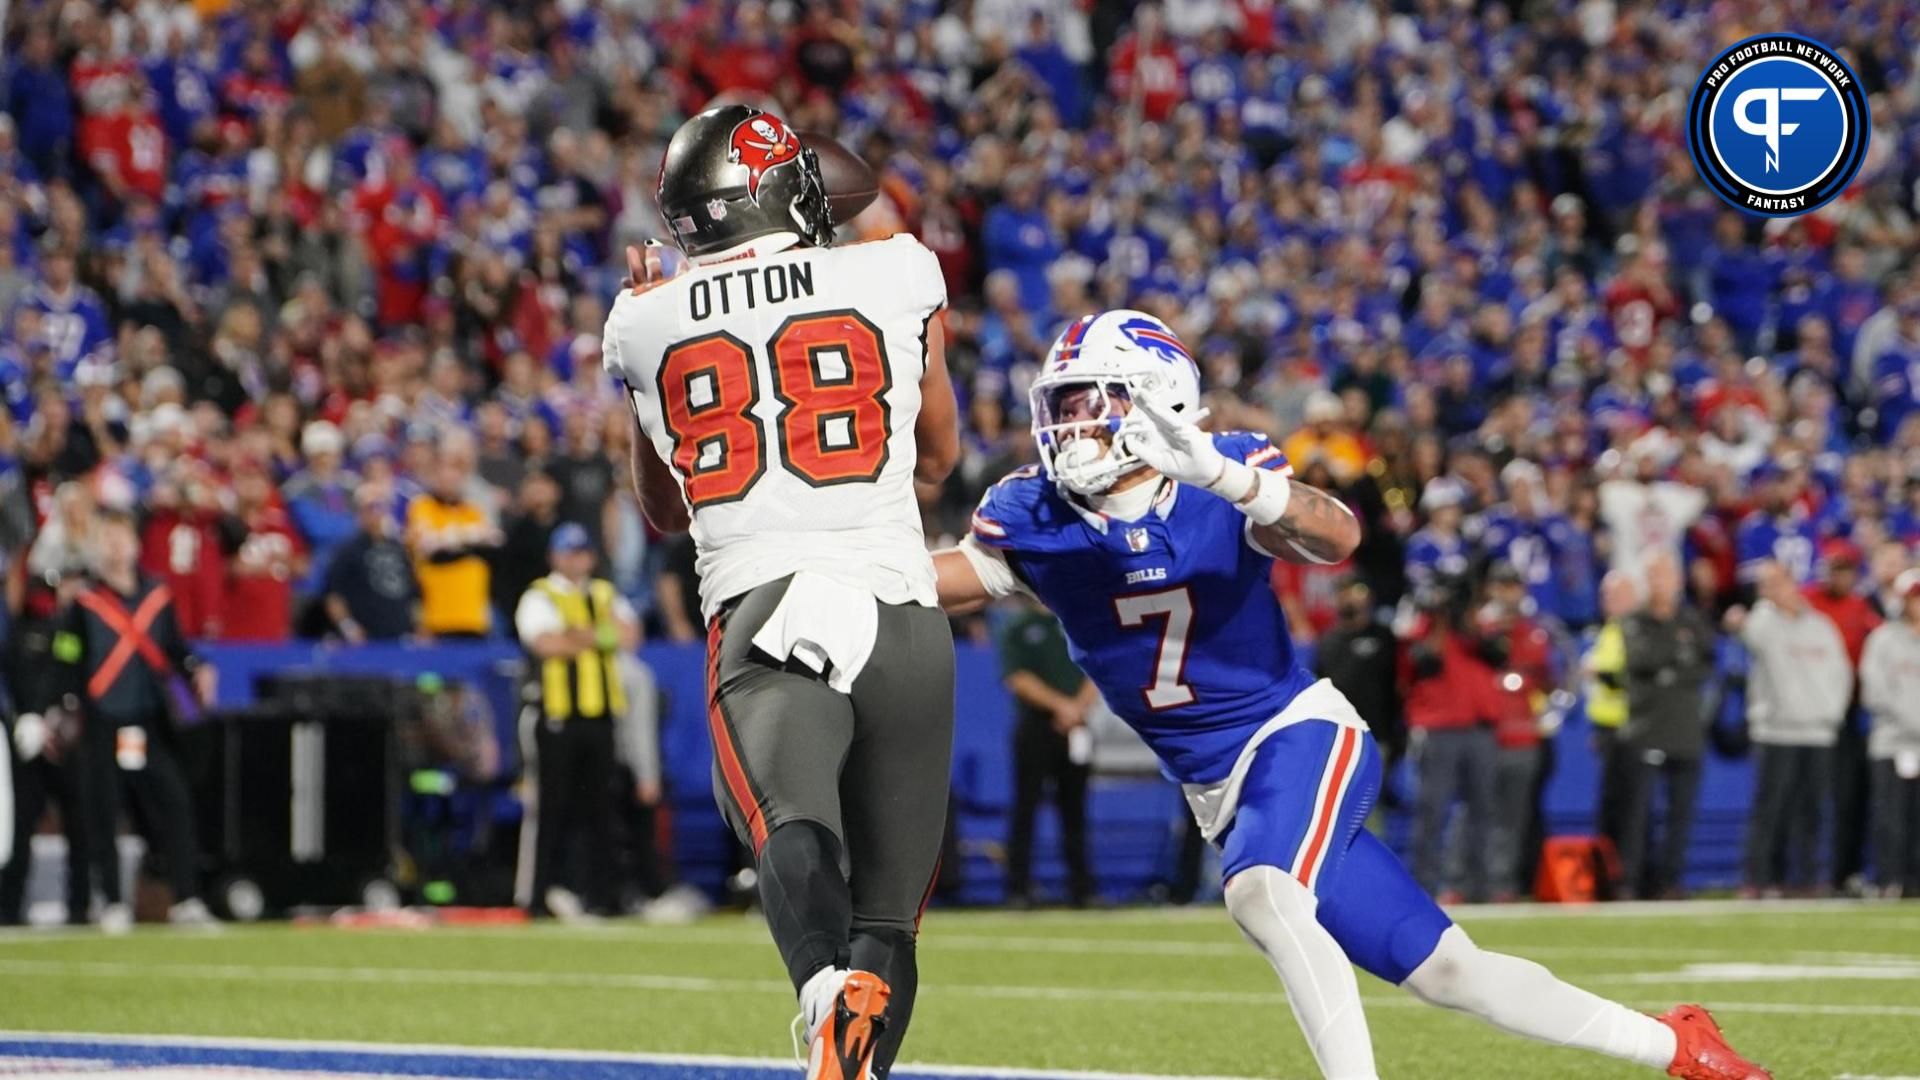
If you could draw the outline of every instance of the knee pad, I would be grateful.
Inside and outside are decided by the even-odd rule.
[[[1422,1001],[1439,1007],[1471,1011],[1474,1006],[1471,972],[1480,949],[1458,925],[1447,928],[1430,954],[1407,978],[1401,985]]]
[[[1259,865],[1240,872],[1228,881],[1225,888],[1225,902],[1231,917],[1252,944],[1270,954],[1288,947],[1292,934],[1286,927],[1315,923],[1318,901],[1312,892],[1285,871],[1269,865]]]

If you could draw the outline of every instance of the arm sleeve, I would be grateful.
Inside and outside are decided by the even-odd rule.
[[[932,251],[910,235],[903,234],[895,240],[901,247],[907,267],[901,278],[906,287],[908,305],[926,318],[947,305],[947,295],[945,278],[937,258]]]
[[[565,624],[552,600],[537,588],[530,588],[521,598],[516,607],[514,622],[517,635],[522,645],[530,647],[535,640],[543,635],[564,629]]]
[[[989,596],[996,599],[1017,594],[1032,596],[1032,592],[1010,566],[1003,551],[980,542],[973,533],[961,538],[958,548],[974,568]]]

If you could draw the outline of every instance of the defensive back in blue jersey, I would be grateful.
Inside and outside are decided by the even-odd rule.
[[[1110,707],[1141,734],[1175,780],[1203,784],[1224,779],[1248,738],[1314,680],[1297,659],[1283,613],[1270,587],[1271,557],[1254,548],[1246,534],[1247,518],[1225,500],[1201,489],[1165,481],[1151,512],[1137,522],[1117,521],[1069,499],[1037,467],[1018,470],[988,491],[973,519],[972,532],[976,540],[1001,552],[1014,573],[1062,622],[1074,661],[1092,678]],[[1229,459],[1290,475],[1291,469],[1281,451],[1260,434],[1215,434],[1215,444]]]

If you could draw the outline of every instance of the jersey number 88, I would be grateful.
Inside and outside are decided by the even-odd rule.
[[[813,487],[876,480],[889,460],[890,408],[884,396],[893,388],[881,330],[854,310],[840,310],[795,317],[782,324],[765,345],[775,396],[782,406],[775,425],[784,468]],[[743,499],[767,469],[766,427],[754,411],[761,398],[753,348],[727,332],[718,332],[677,343],[663,358],[657,381],[665,427],[673,442],[671,462],[682,477],[687,502],[693,509]]]

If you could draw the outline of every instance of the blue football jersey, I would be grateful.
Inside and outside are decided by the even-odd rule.
[[[1114,520],[1071,501],[1034,466],[1010,474],[985,495],[971,527],[976,540],[1000,551],[1015,574],[1062,622],[1074,661],[1097,685],[1110,708],[1138,732],[1178,782],[1205,783],[1223,779],[1249,737],[1315,680],[1297,659],[1284,615],[1268,583],[1273,559],[1252,547],[1246,536],[1247,518],[1228,502],[1204,490],[1166,482],[1152,510],[1136,523]],[[1215,445],[1232,460],[1288,474],[1286,458],[1263,435],[1215,434]]]
[[[1740,581],[1756,581],[1760,565],[1769,560],[1778,561],[1798,583],[1805,584],[1813,581],[1817,543],[1817,535],[1812,524],[1799,515],[1774,516],[1759,511],[1743,521],[1736,532],[1735,545]]]

